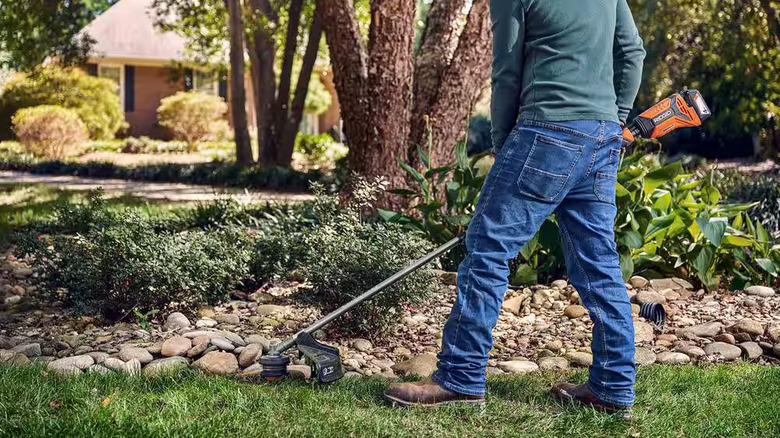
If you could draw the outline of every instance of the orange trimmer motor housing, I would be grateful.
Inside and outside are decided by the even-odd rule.
[[[711,116],[711,112],[700,93],[696,90],[686,90],[673,94],[637,116],[631,124],[624,129],[623,136],[628,143],[633,142],[636,137],[645,138],[654,138],[663,136],[676,129],[687,127],[698,127],[705,120]]]

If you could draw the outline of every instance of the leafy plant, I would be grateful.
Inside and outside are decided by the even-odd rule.
[[[224,129],[224,122],[222,118],[227,111],[227,105],[224,100],[219,97],[197,92],[180,92],[162,99],[158,111],[159,123],[173,132],[175,138],[186,141],[188,145],[188,152],[195,152],[199,142],[218,136]]]
[[[141,311],[135,310],[134,312],[136,316],[136,320],[139,325],[142,329],[146,329],[149,323],[149,319],[160,311],[157,309],[153,309],[145,313],[139,312]]]
[[[39,106],[21,109],[14,115],[12,122],[16,136],[27,152],[40,157],[60,159],[73,154],[79,150],[82,144],[87,138],[86,128],[75,111],[58,106],[50,105]]]
[[[341,143],[337,142],[328,134],[307,134],[299,133],[296,139],[295,146],[295,151],[313,164],[318,166],[333,164],[337,161],[345,157],[348,151],[347,147]]]
[[[717,179],[719,188],[729,202],[754,202],[759,203],[746,212],[754,219],[762,223],[772,237],[776,239],[780,237],[780,178],[776,175],[763,174],[757,177],[753,175],[745,175],[735,171],[728,171]]]

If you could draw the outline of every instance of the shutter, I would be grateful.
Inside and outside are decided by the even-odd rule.
[[[94,63],[87,63],[86,66],[87,73],[92,76],[97,76],[98,74],[98,65]]]
[[[228,100],[228,86],[227,79],[223,76],[221,76],[219,81],[218,88],[218,95],[226,101]]]
[[[186,91],[190,91],[194,88],[193,69],[187,68],[184,73],[184,90]]]
[[[135,66],[125,65],[124,72],[125,87],[124,94],[125,104],[124,106],[125,112],[134,112],[135,97],[134,90],[135,89],[134,82],[134,78]]]

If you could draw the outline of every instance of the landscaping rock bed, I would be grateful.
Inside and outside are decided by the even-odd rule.
[[[157,321],[137,320],[135,315],[127,315],[122,321],[111,323],[85,315],[80,316],[37,294],[36,274],[26,263],[5,252],[0,261],[0,363],[46,363],[48,372],[64,375],[117,372],[152,375],[187,366],[212,374],[255,376],[261,370],[258,359],[283,338],[293,334],[321,316],[320,311],[290,299],[305,284],[293,283],[262,288],[251,294],[235,291],[226,305],[202,308],[195,314],[171,313]],[[635,315],[636,358],[638,365],[747,361],[770,365],[780,363],[780,296],[771,288],[754,286],[739,292],[706,293],[679,279],[649,280],[634,276],[627,285],[636,315],[642,302],[662,303],[669,315],[665,327],[657,327]],[[508,291],[494,335],[495,345],[488,363],[488,374],[514,374],[588,366],[593,361],[589,349],[592,325],[575,289],[560,279],[551,285]],[[338,323],[314,335],[339,348],[347,375],[393,377],[406,374],[429,375],[435,368],[442,328],[455,298],[455,274],[441,272],[439,294],[424,306],[405,308],[390,332],[368,339],[353,337],[338,331]],[[293,377],[310,378],[310,369],[297,357],[289,367]]]

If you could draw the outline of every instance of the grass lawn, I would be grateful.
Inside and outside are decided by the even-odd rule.
[[[0,184],[0,243],[6,241],[10,232],[15,228],[26,224],[36,218],[40,218],[50,213],[56,204],[63,201],[82,202],[88,197],[88,192],[75,192],[59,190],[42,185],[10,184]],[[181,204],[152,203],[135,197],[123,196],[109,199],[110,209],[120,210],[129,207],[133,207],[146,214],[153,215],[168,213],[177,208],[182,208]]]
[[[748,365],[701,367],[656,366],[640,369],[637,389],[638,397],[633,422],[579,407],[559,405],[547,395],[552,382],[567,377],[579,381],[585,378],[585,372],[570,374],[544,373],[518,377],[497,377],[489,379],[489,399],[485,410],[463,407],[448,407],[436,410],[419,409],[397,410],[385,405],[380,398],[385,382],[374,379],[345,379],[332,386],[320,387],[300,382],[266,385],[240,382],[232,378],[203,377],[190,370],[158,378],[90,375],[67,379],[41,375],[42,367],[0,367],[0,436],[154,437],[159,436],[194,437],[270,436],[287,437],[558,437],[780,437],[780,368],[766,368]]]

